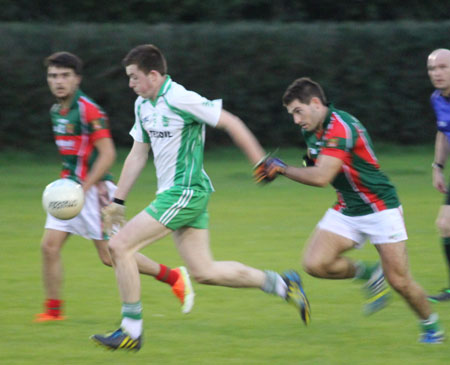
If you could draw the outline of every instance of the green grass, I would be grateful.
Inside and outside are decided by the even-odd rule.
[[[120,302],[113,271],[101,265],[90,241],[73,236],[63,250],[65,272],[64,296],[68,318],[65,322],[38,324],[32,323],[33,314],[41,310],[43,295],[40,276],[41,265],[39,245],[45,219],[41,205],[41,194],[45,185],[56,178],[59,171],[59,160],[50,152],[36,154],[8,151],[0,153],[0,186],[2,193],[0,209],[0,364],[336,364],[447,364],[450,354],[449,345],[425,346],[417,343],[418,327],[416,318],[397,294],[389,308],[367,319],[361,313],[362,297],[357,282],[321,280],[302,274],[312,307],[312,324],[305,328],[296,312],[280,299],[257,290],[234,289],[196,285],[196,304],[191,314],[183,316],[168,287],[149,277],[142,277],[145,330],[145,345],[139,353],[109,352],[95,346],[87,339],[91,334],[115,329],[120,319]],[[259,268],[279,270],[299,267],[302,249],[316,223],[335,198],[332,188],[320,189],[300,185],[282,178],[265,187],[254,186],[250,167],[238,150],[230,148],[206,152],[205,166],[216,188],[209,207],[211,218],[211,245],[216,259],[240,261]],[[403,204],[409,236],[408,247],[412,269],[416,280],[431,293],[446,285],[446,270],[434,221],[443,197],[431,187],[431,162],[433,158],[433,147],[399,147],[379,145],[378,154],[383,169],[397,186]],[[153,167],[148,166],[126,203],[129,217],[138,212],[154,197],[155,183]],[[182,263],[169,237],[144,250],[150,257],[174,267]],[[374,248],[368,243],[364,248],[350,253],[352,257],[370,260],[378,258]],[[291,164],[300,163],[302,150],[281,149],[278,154]],[[435,305],[445,327],[450,330],[449,303]],[[113,171],[118,175],[126,151],[122,151]]]

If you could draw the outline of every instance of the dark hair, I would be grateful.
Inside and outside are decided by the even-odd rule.
[[[301,77],[303,78],[296,79],[287,89],[282,97],[283,105],[286,106],[293,102],[294,100],[298,99],[301,103],[305,104],[309,104],[312,97],[317,97],[325,105],[327,105],[327,99],[323,90],[321,86],[316,82],[306,77]]]
[[[44,65],[47,67],[52,66],[57,67],[61,67],[73,69],[78,76],[82,74],[83,63],[79,57],[71,53],[67,52],[57,52],[47,57],[44,61]]]
[[[133,64],[137,66],[140,70],[148,74],[150,71],[154,70],[158,72],[162,75],[165,75],[167,72],[167,64],[164,56],[160,50],[155,46],[151,44],[147,44],[143,45],[140,45],[132,49],[125,57],[122,62],[122,65],[126,67]]]

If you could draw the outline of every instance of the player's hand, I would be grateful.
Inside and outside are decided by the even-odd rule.
[[[281,159],[273,157],[270,157],[266,160],[265,165],[265,170],[266,178],[269,182],[274,180],[279,174],[284,174],[287,166]]]
[[[112,202],[107,206],[102,209],[102,216],[104,231],[105,234],[109,237],[116,233],[124,226],[126,222],[125,217],[125,206],[117,203]]]
[[[259,183],[264,181],[265,177],[265,168],[264,170],[265,165],[264,165],[266,160],[268,157],[268,155],[266,155],[254,166],[253,171],[253,176],[254,178],[256,183]]]
[[[259,183],[263,182],[267,183],[272,181],[276,178],[278,174],[284,174],[287,166],[281,159],[274,157],[267,156],[259,162],[254,169],[254,177],[256,182]]]
[[[444,175],[442,170],[438,168],[433,168],[433,186],[440,192],[444,194],[446,194],[448,190],[446,185]]]

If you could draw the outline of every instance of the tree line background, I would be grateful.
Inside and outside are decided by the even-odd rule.
[[[258,0],[244,1],[199,1],[195,0],[139,1],[131,0],[125,3],[113,0],[99,8],[101,1],[85,0],[51,4],[47,1],[0,1],[0,81],[0,148],[35,149],[45,143],[53,143],[48,112],[53,100],[47,86],[43,58],[56,51],[67,50],[77,54],[86,62],[82,89],[104,107],[110,117],[114,141],[119,145],[129,145],[131,141],[128,132],[134,122],[133,105],[136,96],[130,89],[121,61],[129,49],[139,44],[154,43],[165,53],[172,79],[211,99],[222,98],[226,109],[240,116],[265,146],[302,145],[300,133],[281,104],[281,97],[287,86],[297,77],[309,76],[321,83],[332,102],[337,106],[357,116],[366,126],[374,139],[405,144],[432,143],[435,132],[434,117],[429,104],[429,95],[433,91],[426,72],[426,57],[434,48],[449,47],[450,22],[445,20],[450,11],[450,2],[437,1],[427,4],[417,1],[372,1],[352,0],[347,2],[319,1]],[[207,147],[230,143],[228,136],[221,131],[208,128]]]

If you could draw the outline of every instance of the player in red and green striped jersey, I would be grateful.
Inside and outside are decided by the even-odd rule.
[[[358,278],[366,280],[364,286],[368,299],[365,306],[365,314],[371,314],[385,306],[389,296],[389,290],[384,278],[404,298],[420,319],[421,332],[420,341],[424,343],[442,343],[444,334],[440,327],[437,314],[432,312],[424,290],[413,280],[409,268],[405,241],[407,237],[401,206],[395,188],[380,169],[369,135],[363,125],[354,117],[328,103],[324,92],[319,84],[308,78],[301,78],[294,81],[288,88],[283,97],[283,104],[292,116],[295,124],[300,126],[308,148],[308,156],[314,166],[300,168],[286,165],[283,161],[274,157],[268,157],[254,169],[258,181],[271,181],[279,174],[303,184],[321,187],[332,184],[337,193],[337,201],[333,207],[328,210],[317,226],[306,248],[303,259],[304,270],[311,275],[320,278],[339,279]],[[380,259],[380,264],[371,264],[354,261],[342,254],[346,251],[363,245],[368,238],[376,246]]]
[[[50,112],[55,140],[63,161],[63,165],[60,177],[72,179],[82,185],[85,195],[85,203],[79,215],[69,220],[60,220],[48,214],[41,244],[43,281],[46,298],[44,305],[44,312],[37,314],[35,321],[40,322],[63,320],[61,290],[63,277],[62,268],[61,251],[68,237],[73,233],[92,240],[96,247],[101,261],[106,265],[111,266],[111,260],[107,244],[107,238],[102,231],[103,226],[100,209],[110,203],[116,188],[108,171],[115,159],[115,150],[108,125],[107,114],[94,102],[80,90],[82,62],[77,56],[67,52],[58,52],[48,57],[44,62],[47,69],[47,79],[50,90],[57,100]],[[186,269],[182,267],[173,270],[157,263],[140,254],[136,254],[139,271],[171,285],[172,290],[182,303],[184,314],[192,309],[194,295]]]

